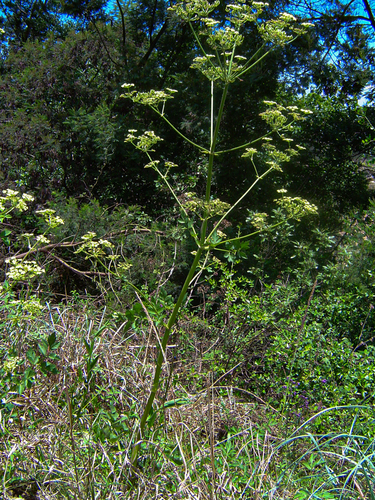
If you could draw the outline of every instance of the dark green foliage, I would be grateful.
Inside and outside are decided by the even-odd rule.
[[[134,106],[118,98],[122,82],[134,82],[140,90],[169,86],[177,88],[183,97],[167,104],[167,117],[192,140],[200,142],[208,130],[207,84],[188,69],[197,48],[187,27],[168,16],[165,2],[149,5],[146,1],[117,9],[111,24],[104,19],[68,33],[68,24],[58,38],[51,27],[42,37],[27,37],[21,49],[8,48],[3,61],[3,71],[0,83],[1,123],[0,141],[3,177],[38,192],[42,201],[51,197],[51,192],[60,191],[69,196],[94,197],[103,201],[146,205],[155,212],[163,210],[172,203],[168,195],[155,191],[155,174],[150,170],[143,170],[143,158],[122,141],[129,128],[145,130],[155,126],[155,117],[150,113],[141,114]],[[306,153],[285,168],[291,190],[341,212],[366,199],[366,184],[358,169],[357,155],[362,153],[361,141],[370,134],[369,124],[364,122],[362,109],[355,105],[357,97],[366,84],[368,40],[355,33],[356,25],[348,26],[348,36],[341,48],[340,66],[332,69],[322,49],[335,31],[334,24],[329,28],[329,20],[322,17],[318,26],[319,37],[314,37],[314,31],[285,48],[276,51],[233,87],[224,118],[219,147],[224,149],[252,139],[262,133],[264,126],[258,115],[263,109],[262,99],[281,100],[289,105],[297,104],[288,96],[297,89],[302,94],[308,90],[311,96],[296,103],[312,109],[316,115],[299,129],[295,141],[306,147]],[[200,173],[206,168],[202,159],[172,131],[163,125],[157,125],[157,131],[164,139],[162,157],[180,164],[176,181],[184,185],[187,179],[201,189]],[[245,168],[237,153],[217,158],[218,168],[213,187],[216,194],[229,201],[234,199],[253,174],[250,164]],[[330,100],[324,99],[319,93],[326,84],[321,82],[325,69],[335,72],[332,81],[362,80],[357,91],[347,90],[340,84],[341,93],[329,92]],[[99,4],[80,4],[80,13],[73,1],[62,6],[83,19],[94,19]],[[261,206],[264,200],[273,197],[280,180],[276,178],[253,194],[253,203]],[[244,56],[260,44],[254,29],[247,29],[243,49]],[[48,15],[57,15],[60,3],[43,5]],[[288,7],[277,2],[265,14],[265,18]],[[220,6],[215,16],[222,21],[224,12]]]
[[[368,182],[363,166],[363,155],[366,151],[365,142],[366,138],[371,131],[371,125],[364,118],[366,113],[354,100],[345,103],[339,98],[324,98],[316,93],[312,93],[300,102],[301,106],[313,111],[306,122],[296,130],[295,139],[306,148],[293,163],[286,166],[286,172],[292,191],[298,192],[314,201],[322,208],[322,212],[329,208],[332,216],[334,212],[344,213],[354,206],[365,206],[369,197]]]
[[[29,41],[39,41],[46,40],[50,34],[59,37],[65,36],[70,28],[82,29],[91,21],[105,18],[104,9],[108,0],[89,0],[85,1],[67,0],[47,0],[43,1],[39,0],[32,1],[28,0],[2,0],[0,3],[1,14],[0,21],[0,25],[4,30],[7,43],[17,47],[21,46]]]
[[[373,226],[374,208],[372,202],[370,209],[347,221],[344,232],[334,236],[317,231],[311,242],[293,241],[297,229],[289,224],[277,232],[266,233],[260,238],[257,257],[246,259],[249,278],[239,273],[241,266],[233,267],[217,262],[206,269],[207,277],[197,289],[195,298],[199,299],[201,320],[196,319],[197,309],[193,309],[195,315],[181,325],[181,341],[184,348],[182,356],[194,358],[196,352],[201,352],[204,370],[213,373],[216,380],[236,386],[242,391],[257,395],[288,411],[298,423],[305,420],[315,411],[336,404],[353,404],[372,397],[375,388],[373,367],[375,363],[373,301]],[[194,362],[189,376],[191,385],[198,377]],[[185,327],[189,333],[185,338]]]

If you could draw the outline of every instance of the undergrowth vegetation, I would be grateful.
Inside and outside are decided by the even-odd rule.
[[[375,454],[373,397],[375,380],[374,307],[375,203],[341,221],[340,231],[333,234],[318,225],[317,207],[279,187],[270,201],[268,213],[253,211],[249,198],[255,186],[295,157],[301,149],[288,136],[310,111],[266,101],[261,114],[269,130],[261,138],[230,149],[219,150],[221,120],[230,85],[279,46],[284,46],[310,29],[286,14],[265,23],[259,21],[264,3],[229,5],[227,21],[222,27],[210,14],[217,5],[200,1],[174,5],[171,15],[175,22],[180,17],[191,29],[201,53],[192,64],[209,80],[210,104],[206,144],[196,144],[168,120],[167,103],[178,92],[168,88],[162,91],[137,92],[131,83],[124,84],[124,96],[136,105],[145,105],[195,149],[203,166],[192,185],[184,186],[175,163],[154,151],[162,139],[153,131],[130,130],[125,140],[145,155],[148,168],[155,170],[157,186],[169,193],[175,204],[159,219],[152,218],[139,206],[102,207],[97,201],[57,200],[41,208],[31,195],[7,188],[0,199],[2,280],[0,310],[0,463],[1,493],[4,499],[118,499],[122,498],[241,499],[375,499]],[[238,200],[231,203],[215,197],[214,184],[216,157],[235,151],[255,169]],[[259,29],[260,47],[250,58],[240,54],[242,24],[253,21]]]
[[[186,298],[179,319],[170,338],[162,370],[162,380],[139,451],[136,467],[130,465],[131,452],[154,371],[160,329],[171,311],[182,274],[189,260],[183,237],[173,240],[169,230],[160,223],[157,230],[137,207],[121,210],[122,221],[127,213],[129,224],[125,233],[115,228],[119,220],[113,211],[106,220],[108,233],[63,245],[65,225],[52,226],[62,221],[50,212],[33,215],[31,210],[20,212],[22,196],[11,192],[4,193],[3,216],[12,217],[12,232],[3,232],[3,250],[20,258],[23,264],[35,257],[34,266],[26,266],[29,274],[18,280],[8,278],[2,285],[1,331],[1,465],[3,498],[210,498],[215,495],[220,498],[373,498],[374,415],[371,407],[374,384],[372,277],[374,207],[346,222],[346,232],[335,236],[318,234],[315,246],[298,244],[298,256],[273,243],[280,235],[265,231],[254,244],[258,248],[256,258],[247,253],[247,273],[235,270],[239,263],[214,259],[197,277],[196,286]],[[25,236],[17,240],[15,226],[22,228],[33,217],[42,218],[36,226],[49,242],[28,236],[29,255],[25,249]],[[115,261],[120,274],[111,273],[109,264],[102,269],[87,249],[88,240],[97,254],[104,244],[107,254],[122,255]],[[56,259],[64,270],[74,266],[76,270],[67,281],[70,287],[61,297],[56,291]],[[108,213],[95,204],[79,209],[70,201],[62,211],[68,224],[80,219],[80,210]],[[283,258],[278,275],[270,280],[264,255],[272,249]],[[331,258],[318,263],[322,246]],[[50,247],[48,251],[36,252],[35,242]],[[77,290],[83,279],[92,293]],[[289,234],[297,229],[291,224],[281,230]],[[144,218],[144,226],[130,222]]]

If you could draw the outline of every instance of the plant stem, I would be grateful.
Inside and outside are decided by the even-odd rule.
[[[207,175],[206,186],[205,202],[209,203],[211,195],[212,176],[215,151],[219,130],[229,86],[229,83],[226,83],[224,87],[221,99],[220,105],[216,122],[213,134],[211,132],[211,140],[209,156],[209,162]],[[201,234],[200,243],[202,247],[205,244],[207,231],[208,221],[208,210],[207,208],[201,229]],[[213,98],[213,87],[211,93],[211,119],[213,122],[213,109],[214,105]],[[213,123],[211,123],[212,128]]]
[[[180,293],[167,324],[161,343],[158,354],[155,371],[153,382],[149,397],[142,415],[139,428],[137,433],[136,442],[132,451],[131,460],[132,465],[134,465],[138,457],[140,445],[140,440],[142,439],[146,423],[151,411],[153,402],[160,384],[160,378],[163,362],[165,358],[165,353],[170,334],[175,324],[182,304],[197,267],[204,249],[198,248],[195,257]]]

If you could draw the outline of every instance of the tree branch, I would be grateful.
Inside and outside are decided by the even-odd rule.
[[[375,19],[374,14],[368,0],[362,0],[364,5],[364,7],[369,17],[369,20],[375,32]]]
[[[150,46],[146,53],[142,58],[138,64],[138,68],[144,67],[147,62],[151,54],[155,48],[159,40],[163,34],[166,30],[168,25],[168,20],[166,20],[161,28],[155,37],[150,44]]]

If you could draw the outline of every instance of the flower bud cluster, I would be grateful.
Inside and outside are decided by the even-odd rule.
[[[64,220],[59,216],[55,215],[55,210],[51,209],[46,209],[42,210],[39,210],[34,213],[40,214],[51,229],[52,229],[64,224]]]
[[[183,206],[187,212],[192,212],[199,216],[202,220],[205,218],[209,219],[214,217],[223,215],[229,210],[230,206],[228,203],[224,202],[219,199],[212,199],[207,203],[202,199],[197,197],[195,193],[191,192],[186,193],[187,201],[184,202]]]
[[[194,21],[199,20],[203,18],[207,19],[212,11],[213,11],[220,5],[220,1],[216,0],[211,3],[207,0],[190,0],[183,2],[175,2],[177,3],[168,9],[168,10],[176,13],[179,18],[185,21]]]
[[[30,195],[25,193],[21,195],[18,191],[15,191],[11,189],[7,189],[2,191],[4,196],[0,197],[0,211],[5,211],[9,212],[15,209],[21,212],[27,211],[28,207],[27,203],[34,201],[34,197]]]
[[[319,212],[316,206],[306,200],[299,197],[291,197],[283,196],[275,201],[278,205],[285,210],[288,218],[292,218],[298,221],[304,216],[309,215],[315,215]],[[284,188],[277,191],[283,195],[287,192]]]
[[[21,311],[28,316],[36,316],[43,310],[43,306],[40,302],[40,299],[34,296],[32,296],[27,299],[21,300],[14,300],[10,302],[10,305],[16,308],[20,308]]]
[[[96,236],[96,232],[89,232],[81,237],[83,242],[80,246],[75,252],[75,254],[83,253],[86,254],[85,259],[97,259],[101,257],[106,256],[106,249],[113,249],[113,244],[107,240],[103,239],[95,240]]]
[[[15,281],[29,281],[37,276],[42,274],[46,271],[38,265],[35,261],[23,260],[17,260],[15,257],[5,260],[10,266],[7,272],[7,279]]]
[[[165,104],[166,101],[173,98],[175,93],[178,91],[167,87],[165,90],[153,90],[153,89],[148,92],[136,92],[134,84],[129,83],[125,83],[121,86],[126,91],[119,97],[129,98],[135,103],[139,103],[145,105],[153,106],[157,107],[160,103]]]
[[[135,147],[140,150],[144,152],[154,152],[153,146],[159,142],[163,140],[163,139],[156,135],[154,131],[145,131],[142,135],[136,136],[137,130],[132,129],[129,130],[124,142],[129,142]],[[152,165],[148,165],[149,168],[152,168]]]
[[[264,230],[267,226],[267,222],[268,214],[264,213],[256,212],[250,212],[249,210],[249,215],[246,220],[247,222],[252,224],[257,230]]]
[[[216,56],[206,53],[195,58],[192,67],[197,69],[209,79],[214,80],[220,79],[225,82],[232,82],[253,66],[235,60],[235,51],[242,45],[244,38],[241,32],[243,25],[250,22],[256,25],[265,45],[283,46],[308,30],[311,25],[307,23],[298,23],[296,18],[292,15],[284,12],[276,19],[264,22],[259,21],[264,7],[268,6],[268,3],[238,0],[226,6],[226,21],[222,26],[211,14],[218,7],[219,2],[210,3],[206,0],[188,0],[183,2],[178,2],[168,10],[175,12],[183,20],[190,23],[194,21],[200,23],[199,33],[206,37],[210,47],[214,49]],[[247,59],[242,56],[243,62]]]

